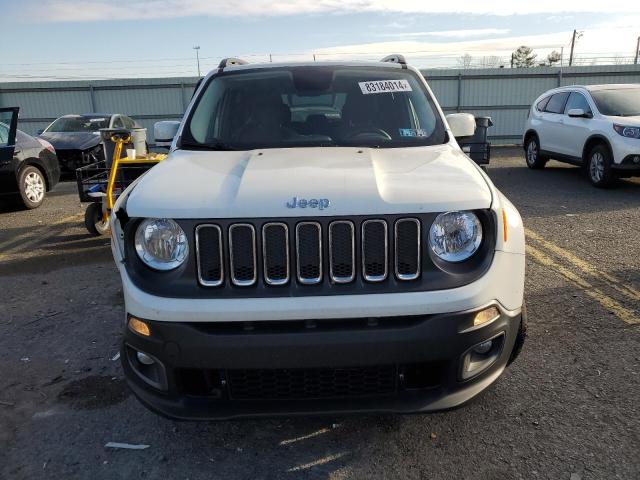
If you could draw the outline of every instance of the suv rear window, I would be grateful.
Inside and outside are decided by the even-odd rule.
[[[205,87],[186,123],[180,148],[246,150],[260,148],[279,148],[309,146],[339,146],[390,147],[440,144],[446,142],[446,131],[434,102],[418,75],[407,69],[343,66],[302,66],[298,67],[280,67],[224,72],[211,78]]]
[[[546,106],[545,111],[551,113],[563,113],[564,111],[565,104],[569,95],[569,92],[561,92],[555,94],[551,96]]]

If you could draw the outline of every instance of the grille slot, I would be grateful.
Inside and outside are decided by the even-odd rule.
[[[336,283],[351,283],[355,278],[355,249],[354,226],[352,222],[348,221],[333,221],[329,227],[329,246],[330,272],[331,280]]]
[[[386,366],[330,368],[282,369],[250,369],[228,370],[227,375],[229,386],[230,397],[234,399],[313,399],[378,396],[396,393],[397,366]]]
[[[321,228],[320,224],[316,222],[301,222],[296,225],[296,242],[297,276],[299,282],[308,285],[317,284],[322,281],[322,251]]]
[[[230,260],[231,279],[234,285],[239,286],[250,286],[256,283],[257,276],[256,269],[256,241],[255,228],[250,224],[234,224],[229,227],[229,238]]]
[[[205,224],[197,226],[195,235],[198,279],[200,284],[204,286],[213,287],[222,285],[224,278],[222,235],[220,227],[212,224]]]
[[[420,275],[420,244],[421,230],[419,220],[414,218],[396,220],[395,226],[395,273],[398,280],[407,281],[418,279]]]
[[[385,280],[388,275],[388,240],[387,223],[383,220],[366,220],[362,226],[362,263],[363,275],[365,279],[370,282],[380,282]]]
[[[262,242],[264,269],[264,276],[265,282],[269,285],[283,285],[289,282],[290,273],[288,228],[287,224],[276,222],[264,224],[262,231]]]

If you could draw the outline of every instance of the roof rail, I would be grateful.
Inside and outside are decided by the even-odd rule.
[[[402,65],[402,68],[407,68],[407,64],[406,60],[404,56],[400,54],[394,54],[387,56],[380,60],[382,62],[397,63]]]
[[[227,58],[222,59],[218,67],[219,72],[220,72],[224,70],[224,68],[231,66],[244,65],[248,64],[248,62],[242,59],[231,57]]]

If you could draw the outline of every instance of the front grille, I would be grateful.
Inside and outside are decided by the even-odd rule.
[[[209,223],[196,226],[195,237],[198,280],[201,285],[207,287],[230,285],[237,287],[250,287],[261,283],[270,288],[296,283],[302,291],[307,286],[322,284],[349,287],[363,281],[373,284],[385,282],[392,275],[397,282],[407,282],[419,279],[422,269],[420,252],[421,248],[422,224],[418,218],[383,219],[376,218],[357,220],[330,219],[321,221],[268,221],[252,223]]]
[[[396,390],[397,366],[374,366],[368,367],[286,369],[250,369],[228,370],[227,375],[229,394],[232,399],[244,400],[309,399],[315,399],[376,396],[393,394]]]

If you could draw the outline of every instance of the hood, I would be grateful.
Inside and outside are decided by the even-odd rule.
[[[620,125],[631,126],[640,126],[640,115],[636,115],[632,116],[608,116],[607,118],[615,123]]]
[[[450,210],[489,208],[492,200],[490,189],[478,168],[453,144],[440,146],[386,149],[344,148],[339,147],[272,149],[241,152],[190,151],[178,150],[148,172],[132,191],[127,201],[127,213],[133,217],[208,218],[238,218],[358,215],[435,212]]]
[[[75,149],[80,150],[85,150],[97,146],[101,141],[101,137],[99,133],[85,132],[44,132],[39,137],[47,141],[53,145],[56,150],[71,150]]]

